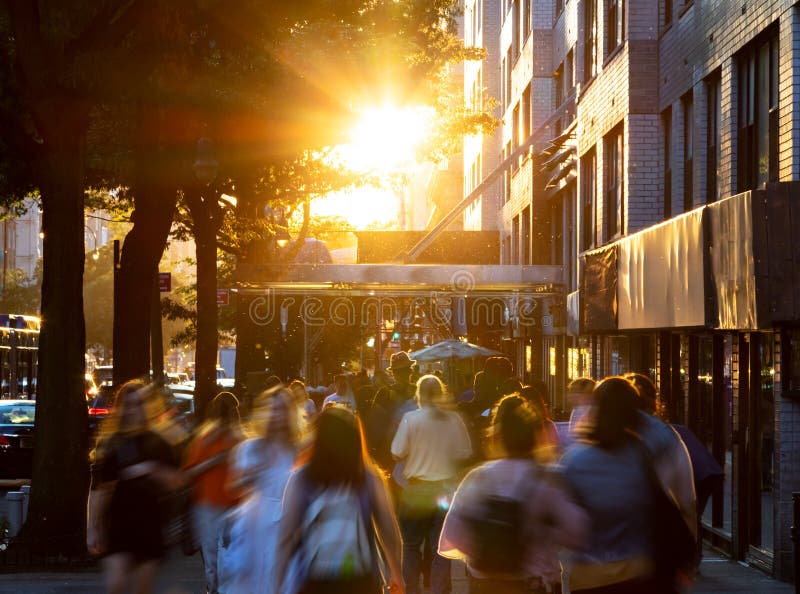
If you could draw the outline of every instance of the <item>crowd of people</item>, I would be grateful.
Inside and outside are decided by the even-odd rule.
[[[572,381],[567,392],[573,409],[566,431],[555,426],[547,410],[547,386],[541,382],[519,383],[507,358],[490,357],[469,391],[454,396],[437,374],[414,378],[414,362],[403,352],[393,355],[387,373],[336,376],[328,397],[313,399],[301,381],[276,382],[246,408],[230,392],[219,393],[210,404],[203,423],[191,436],[175,428],[154,387],[134,381],[120,387],[115,408],[93,451],[93,479],[89,505],[88,547],[104,559],[109,593],[118,594],[133,586],[138,593],[150,593],[158,565],[172,541],[180,541],[187,554],[200,549],[207,593],[308,593],[451,592],[452,560],[464,561],[471,593],[514,594],[564,591],[583,594],[674,593],[688,588],[701,560],[697,536],[702,508],[724,473],[687,427],[673,426],[658,418],[658,394],[651,380],[642,374]]]

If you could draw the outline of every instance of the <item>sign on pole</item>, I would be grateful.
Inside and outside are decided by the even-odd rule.
[[[230,293],[229,289],[217,289],[216,296],[217,306],[225,306],[229,305],[230,299]]]
[[[159,292],[171,292],[171,272],[159,272]]]

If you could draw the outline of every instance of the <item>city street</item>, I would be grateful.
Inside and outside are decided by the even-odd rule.
[[[779,594],[789,594],[795,591],[791,585],[771,579],[759,571],[708,553],[702,565],[700,578],[691,592],[695,594],[730,593]],[[0,594],[100,594],[104,592],[100,573],[69,574],[57,573],[49,574],[45,573],[27,574],[0,574]],[[199,558],[172,557],[162,571],[156,594],[202,594],[204,589]],[[467,588],[463,565],[455,564],[453,570],[453,594],[466,594]]]

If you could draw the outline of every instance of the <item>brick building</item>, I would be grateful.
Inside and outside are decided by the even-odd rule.
[[[565,300],[551,302],[552,325],[509,337],[509,351],[524,374],[548,381],[554,406],[563,406],[564,385],[573,377],[640,371],[655,379],[672,420],[689,425],[726,470],[725,486],[715,493],[704,516],[705,538],[735,558],[751,561],[785,580],[792,576],[791,491],[800,489],[800,451],[794,446],[800,431],[800,255],[795,237],[800,226],[800,7],[791,0],[728,1],[722,0],[500,0],[480,13],[493,25],[499,14],[499,34],[480,38],[489,56],[482,66],[485,82],[493,69],[499,80],[498,97],[502,116],[500,205],[501,262],[514,265],[546,264],[563,266]],[[465,196],[493,170],[485,162],[474,179],[465,174]]]

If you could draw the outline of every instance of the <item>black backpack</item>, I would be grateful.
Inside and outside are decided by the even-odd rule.
[[[530,518],[524,518],[525,507],[529,497],[516,499],[489,493],[481,497],[480,512],[476,517],[470,519],[470,534],[475,554],[469,558],[469,565],[484,574],[517,574],[522,572],[526,549],[526,536],[523,529],[530,523]],[[531,484],[532,475],[525,473],[519,484]]]

